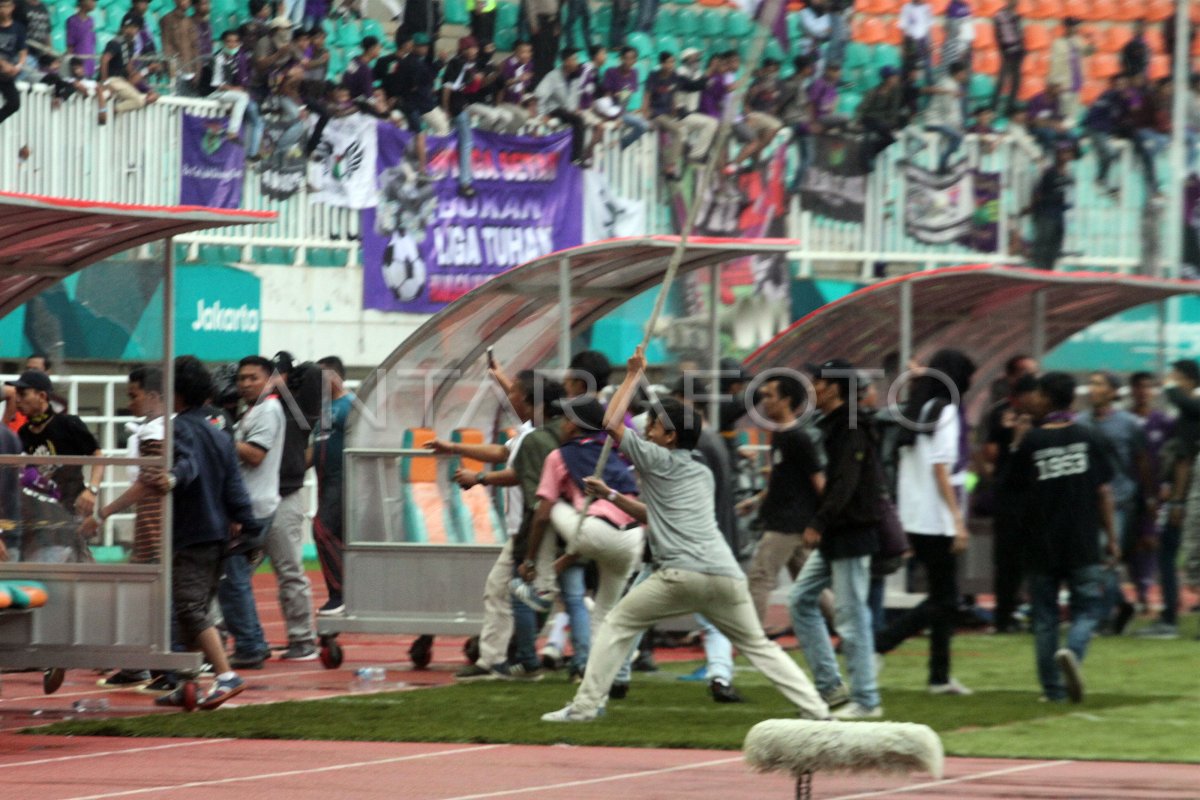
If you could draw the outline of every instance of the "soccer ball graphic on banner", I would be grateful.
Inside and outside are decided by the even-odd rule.
[[[420,247],[426,227],[436,211],[437,199],[432,184],[422,180],[407,160],[381,174],[380,202],[377,209],[376,228],[380,233],[388,236],[388,242],[383,252],[381,270],[384,283],[400,302],[415,301],[425,289],[427,269]]]

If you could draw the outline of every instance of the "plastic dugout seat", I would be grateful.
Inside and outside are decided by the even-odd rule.
[[[458,543],[489,543],[498,540],[497,534],[501,527],[490,492],[480,491],[463,491],[455,484],[451,483],[449,515],[454,526],[453,535]],[[452,431],[451,441],[469,444],[482,444],[486,441],[482,430],[465,428]],[[450,468],[458,466],[467,471],[488,471],[492,467],[479,461],[462,458],[451,463]]]
[[[1111,53],[1096,53],[1089,60],[1087,65],[1089,77],[1099,80],[1106,80],[1120,73],[1121,67],[1118,57]]]
[[[447,543],[447,528],[443,516],[444,506],[437,484],[438,468],[437,457],[427,456],[400,456],[400,469],[402,508],[405,541],[416,543]],[[403,448],[412,449],[436,437],[433,429],[416,428],[405,430],[403,438]]]
[[[1024,34],[1027,51],[1032,52],[1049,49],[1051,42],[1051,33],[1047,28],[1040,25],[1027,25],[1024,30]]]

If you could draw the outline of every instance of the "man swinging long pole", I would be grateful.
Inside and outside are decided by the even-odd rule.
[[[726,101],[715,140],[694,187],[693,197],[678,242],[673,251],[651,315],[647,323],[639,349],[644,352],[660,317],[669,291],[675,279],[700,209],[725,150],[732,125],[734,110],[740,107],[751,75],[760,60],[772,33],[770,27],[782,8],[783,0],[765,0],[747,60],[746,71],[733,87]],[[593,476],[601,478],[612,448],[612,438],[607,438]],[[578,524],[580,528],[593,499],[589,496]]]

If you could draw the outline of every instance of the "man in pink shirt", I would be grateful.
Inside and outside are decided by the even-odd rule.
[[[590,505],[581,526],[580,517],[586,504],[583,481],[594,473],[606,436],[603,430],[604,409],[592,394],[561,401],[565,417],[559,431],[563,445],[548,456],[544,464],[537,492],[538,505],[533,518],[529,540],[529,553],[536,554],[549,526],[566,543],[565,553],[554,565],[560,572],[579,559],[591,559],[597,567],[598,583],[592,615],[592,632],[597,631],[622,595],[629,578],[640,562],[644,544],[643,530],[631,516],[617,507],[611,499],[599,498]],[[604,470],[605,483],[618,494],[638,493],[633,468],[623,456],[613,452]],[[522,566],[522,578],[533,581],[532,569]]]

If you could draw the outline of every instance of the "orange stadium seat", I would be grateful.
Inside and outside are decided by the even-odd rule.
[[[1095,81],[1088,81],[1083,87],[1080,94],[1080,99],[1084,105],[1091,105],[1100,95],[1105,89],[1105,84]]]
[[[1114,54],[1108,53],[1097,53],[1092,56],[1088,63],[1088,72],[1090,77],[1100,80],[1106,80],[1120,73],[1121,69],[1119,60]]]
[[[1049,48],[1051,43],[1051,35],[1048,29],[1039,25],[1027,25],[1024,30],[1026,47],[1028,51],[1034,51],[1045,50]]]
[[[1145,39],[1152,53],[1168,53],[1168,46],[1164,39],[1161,27],[1155,26],[1151,26],[1146,29],[1145,34]]]
[[[996,48],[995,29],[991,23],[977,22],[975,26],[975,38],[973,44],[974,50],[983,49],[992,49]]]
[[[992,26],[991,19],[999,11],[1003,8],[1005,4],[1004,0],[979,0],[975,6],[974,15],[977,21],[977,32],[980,25]]]
[[[1020,100],[1027,102],[1035,96],[1041,93],[1045,90],[1045,80],[1039,76],[1030,76],[1022,79],[1019,95]]]
[[[1152,0],[1147,5],[1145,17],[1149,20],[1155,22],[1163,22],[1175,13],[1174,3],[1173,0]]]
[[[1042,20],[1057,19],[1064,16],[1062,4],[1061,0],[1040,0],[1033,4],[1029,14],[1029,18]]]
[[[1086,18],[1091,4],[1091,0],[1064,0],[1062,10],[1062,17],[1074,17],[1080,19]]]
[[[1109,53],[1118,53],[1132,38],[1132,32],[1127,26],[1122,26],[1114,25],[1109,27],[1104,33],[1100,50]]]
[[[1117,10],[1116,17],[1118,20],[1130,22],[1144,18],[1148,10],[1148,3],[1144,0],[1120,0]]]
[[[882,20],[872,17],[860,18],[855,23],[854,39],[865,44],[874,45],[884,42],[886,35],[885,25]]]
[[[950,0],[930,0],[930,5],[934,15],[939,16],[944,15],[949,4]]]
[[[1031,14],[1036,13],[1037,0],[1019,0],[1018,5],[1018,14],[1023,18],[1029,18]]]
[[[945,31],[943,27],[935,26],[931,32],[931,38],[934,53],[941,53],[945,38]]]
[[[996,75],[999,71],[1001,64],[1001,59],[997,50],[993,49],[982,50],[976,49],[973,56],[973,68],[975,72],[990,75]]]
[[[1165,55],[1154,55],[1149,66],[1148,74],[1151,80],[1159,80],[1171,76],[1171,64],[1169,56]]]
[[[1022,62],[1022,73],[1024,77],[1035,76],[1046,77],[1049,67],[1049,55],[1047,51],[1030,52]]]
[[[1082,16],[1083,19],[1095,21],[1110,21],[1116,18],[1117,10],[1117,5],[1115,0],[1093,0],[1085,5],[1085,12]]]

